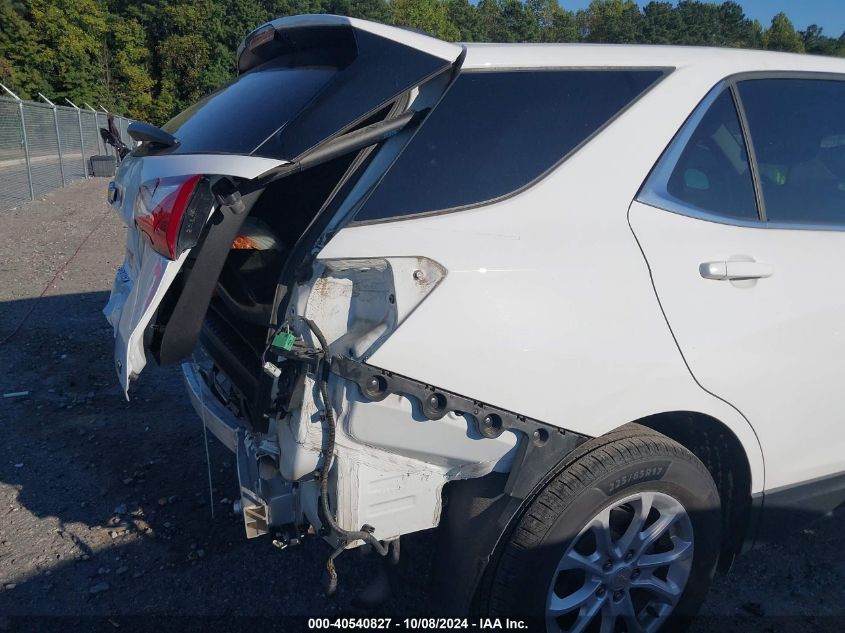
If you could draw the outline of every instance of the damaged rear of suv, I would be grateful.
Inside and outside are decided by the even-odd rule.
[[[208,430],[237,455],[241,510],[248,538],[269,535],[282,547],[314,532],[326,539],[329,589],[337,583],[333,560],[346,549],[366,544],[382,555],[397,554],[400,536],[439,526],[444,534],[439,553],[448,568],[439,581],[444,611],[541,616],[550,630],[580,630],[596,618],[627,622],[625,630],[652,630],[700,603],[718,557],[731,558],[742,538],[720,538],[720,532],[744,534],[758,463],[743,453],[735,473],[720,478],[697,447],[708,439],[679,431],[693,415],[724,421],[713,432],[739,436],[739,452],[753,435],[739,412],[695,384],[669,332],[625,213],[652,165],[686,115],[681,107],[648,142],[643,130],[655,88],[674,72],[653,55],[572,57],[574,49],[517,47],[509,57],[496,48],[447,43],[407,30],[336,16],[296,16],[264,24],[247,37],[238,52],[239,77],[159,128],[134,123],[129,132],[140,144],[122,164],[108,194],[130,228],[126,254],[105,312],[115,331],[115,367],[126,394],[151,357],[161,364],[181,362],[190,398]],[[594,174],[603,165],[616,186],[604,188]]]

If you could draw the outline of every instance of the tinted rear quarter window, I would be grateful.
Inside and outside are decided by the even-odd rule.
[[[845,81],[838,80],[781,78],[777,79],[755,79],[739,82],[738,87],[748,121],[751,140],[755,151],[768,221],[790,222],[845,225],[845,103]]]
[[[465,207],[497,199],[521,189],[551,169],[663,76],[665,71],[657,69],[621,70],[559,70],[490,72],[465,72],[460,75],[356,214],[355,221],[373,221]]]
[[[730,91],[725,89],[711,102],[707,99],[693,114],[661,158],[649,177],[639,197],[646,204],[682,213],[700,210],[712,215],[745,220],[757,220],[759,217],[747,149],[735,104]]]

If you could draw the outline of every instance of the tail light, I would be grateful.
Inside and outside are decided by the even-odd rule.
[[[200,175],[181,176],[157,178],[141,185],[135,202],[134,213],[135,223],[138,229],[148,237],[154,250],[166,257],[175,260],[186,250],[196,245],[210,211],[213,199],[208,181]]]

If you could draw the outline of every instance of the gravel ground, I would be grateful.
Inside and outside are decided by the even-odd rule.
[[[22,326],[0,349],[0,394],[27,393],[0,399],[0,630],[122,630],[177,627],[227,630],[275,624],[287,629],[302,625],[302,620],[269,620],[281,616],[328,616],[351,613],[357,578],[371,574],[372,564],[354,552],[339,559],[340,591],[331,599],[324,598],[319,580],[328,547],[316,539],[280,552],[265,539],[245,540],[240,518],[230,512],[238,488],[231,455],[217,443],[211,445],[216,517],[211,519],[201,425],[186,399],[177,368],[149,366],[128,403],[121,395],[112,366],[112,334],[101,314],[115,269],[122,259],[125,228],[104,203],[106,180],[92,178],[0,216],[0,342]],[[792,631],[845,630],[845,557],[842,552],[845,517],[837,516],[782,542],[745,555],[727,576],[718,577],[695,631]],[[429,604],[428,575],[434,540],[430,532],[403,538],[402,580],[381,615],[426,615]],[[52,284],[51,278],[74,256]]]

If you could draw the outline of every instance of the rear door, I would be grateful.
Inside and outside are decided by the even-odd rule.
[[[146,366],[149,351],[160,361],[177,361],[191,350],[233,236],[261,191],[254,192],[230,209],[222,200],[237,201],[238,190],[273,168],[297,162],[425,80],[450,68],[459,57],[463,48],[416,33],[354,19],[323,15],[285,18],[263,25],[250,34],[239,49],[239,77],[172,119],[162,129],[176,140],[171,143],[144,142],[121,166],[110,190],[110,200],[129,228],[125,263],[117,271],[111,297],[104,311],[115,333],[115,367],[125,392]]]
[[[766,457],[766,489],[772,489],[845,471],[845,455],[842,450],[845,396],[840,384],[845,369],[845,122],[840,113],[845,97],[845,81],[770,74],[764,77],[748,76],[712,92],[663,156],[630,212],[630,222],[646,256],[661,305],[692,373],[704,388],[734,405],[747,417],[757,433]]]

